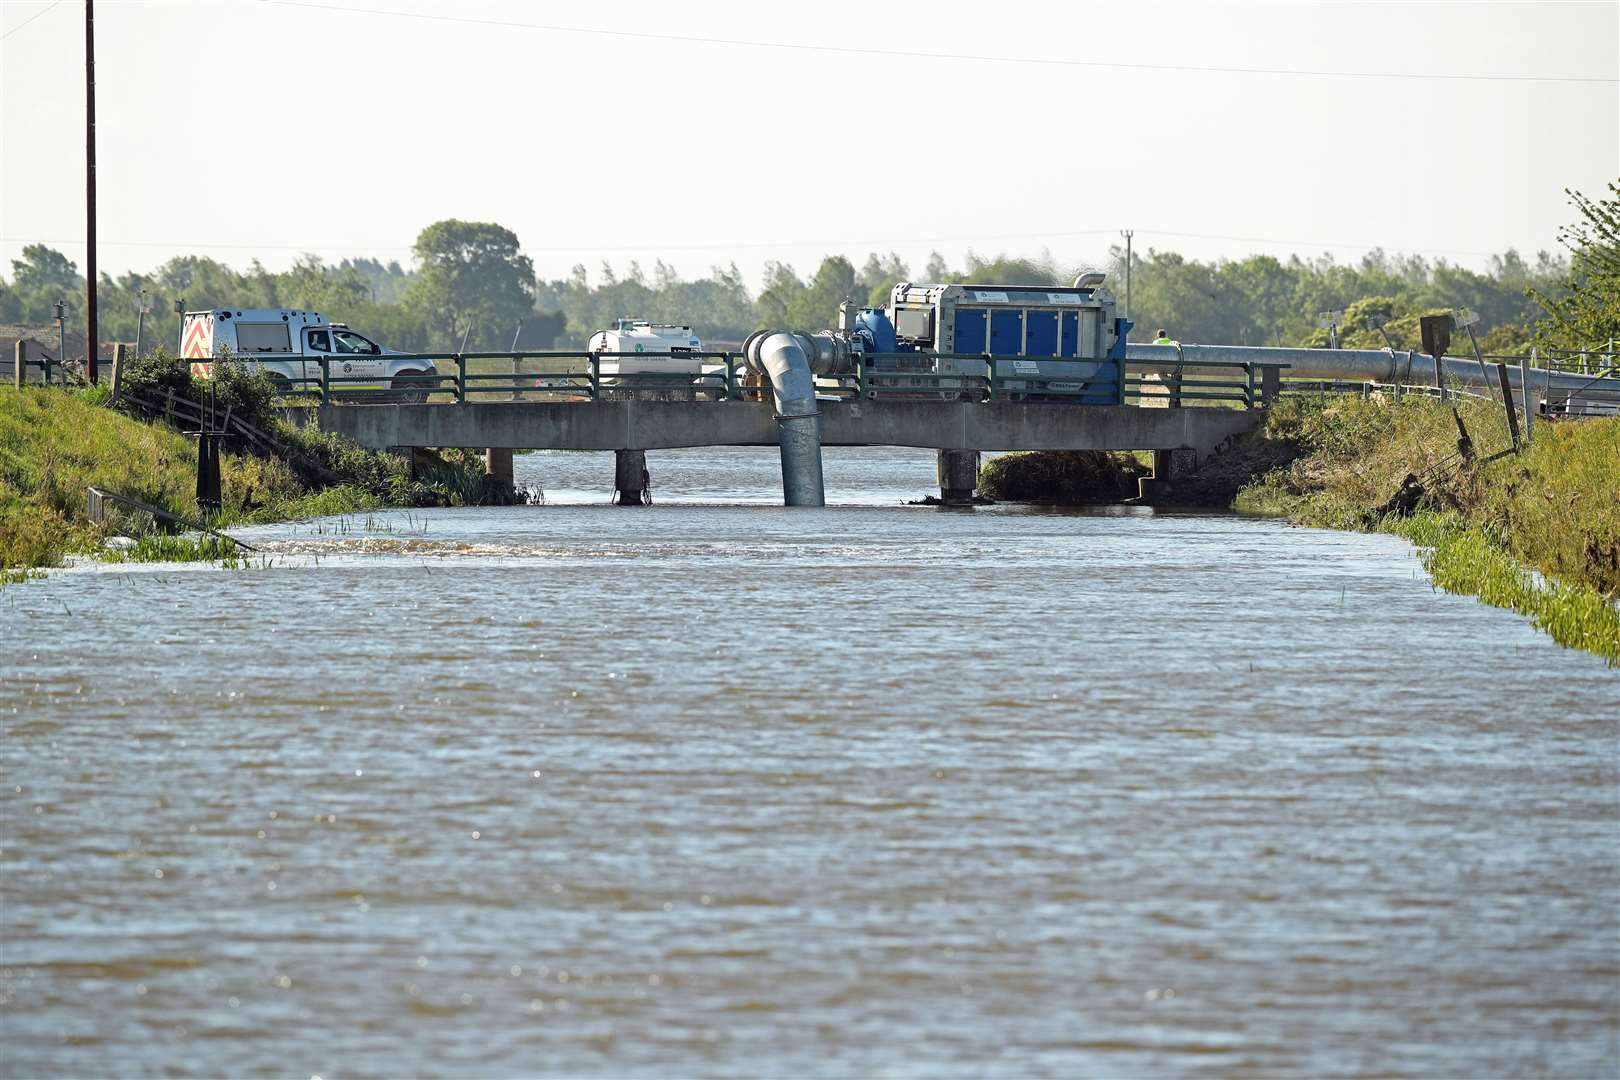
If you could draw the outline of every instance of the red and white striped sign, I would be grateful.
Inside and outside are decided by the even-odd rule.
[[[193,377],[207,378],[211,376],[212,363],[204,362],[212,356],[214,321],[212,313],[208,313],[191,318],[187,322],[182,344],[182,357],[194,360],[190,366]]]

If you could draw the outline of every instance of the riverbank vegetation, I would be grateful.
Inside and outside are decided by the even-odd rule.
[[[183,518],[195,521],[196,443],[163,423],[141,419],[106,407],[106,389],[0,388],[0,572],[12,579],[34,568],[56,566],[70,553],[101,554],[109,534],[138,533],[135,556],[146,550],[161,558],[218,558],[217,542],[184,543],[173,538],[146,540],[162,531],[149,515],[120,508],[105,522],[91,522],[87,513],[87,489],[92,486],[133,498]],[[207,521],[214,528],[297,519],[386,507],[498,504],[521,501],[522,494],[484,474],[481,459],[468,452],[444,451],[413,462],[391,454],[374,453],[312,428],[296,429],[270,417],[271,434],[290,451],[286,456],[225,452],[220,460],[224,507]],[[186,395],[195,400],[202,392],[187,377]]]
[[[1244,485],[1232,503],[1240,511],[1279,515],[1301,524],[1396,533],[1429,550],[1424,561],[1438,585],[1528,614],[1559,640],[1620,662],[1620,443],[1620,418],[1537,423],[1533,443],[1515,455],[1501,407],[1477,399],[1456,406],[1413,395],[1398,403],[1350,396],[1289,398],[1274,408],[1251,440],[1291,460]],[[1459,451],[1459,416],[1472,442],[1471,454]]]

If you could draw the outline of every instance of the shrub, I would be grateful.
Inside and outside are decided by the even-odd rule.
[[[1137,479],[1150,471],[1132,454],[1100,451],[1032,451],[1007,454],[990,460],[981,469],[978,482],[980,492],[990,498],[1005,501],[1049,502],[1072,505],[1110,503],[1137,496]]]
[[[195,379],[190,372],[190,361],[169,355],[161,350],[129,361],[121,377],[121,392],[154,403],[162,403],[169,394],[201,406],[213,404],[222,420],[226,412],[266,430],[277,419],[276,392],[272,382],[259,366],[246,364],[230,355],[223,355],[213,360],[211,378]]]

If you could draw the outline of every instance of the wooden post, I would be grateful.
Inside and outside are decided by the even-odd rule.
[[[1534,399],[1531,389],[1531,383],[1530,374],[1532,366],[1532,360],[1536,358],[1536,351],[1533,346],[1530,358],[1521,358],[1521,391],[1524,414],[1524,439],[1527,444],[1533,442],[1533,415],[1535,411]]]
[[[203,515],[216,514],[222,509],[221,479],[218,436],[209,431],[199,431],[196,489],[196,504]]]
[[[1518,453],[1520,442],[1516,411],[1506,365],[1498,362],[1496,366],[1503,397],[1504,406],[1508,425],[1514,451]]]
[[[123,371],[128,359],[128,347],[126,343],[119,342],[115,344],[112,368],[110,398],[110,403],[115,406],[118,404],[121,388],[121,382]]]
[[[99,341],[97,292],[98,277],[97,256],[97,161],[94,32],[93,0],[85,0],[86,159],[86,240],[87,246],[86,269],[86,380],[93,386],[98,381]],[[58,360],[66,365],[65,346]],[[63,378],[66,386],[66,369],[64,365]]]
[[[485,473],[497,481],[510,486],[514,481],[514,452],[508,448],[487,448],[485,452]]]
[[[15,342],[14,361],[14,384],[17,389],[22,389],[26,381],[26,372],[27,358],[26,339]]]

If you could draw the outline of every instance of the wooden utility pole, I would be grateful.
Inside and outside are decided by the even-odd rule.
[[[97,383],[99,344],[97,310],[97,265],[96,156],[94,44],[93,0],[85,0],[86,114],[86,195],[87,221],[86,296],[86,376],[91,384]]]

